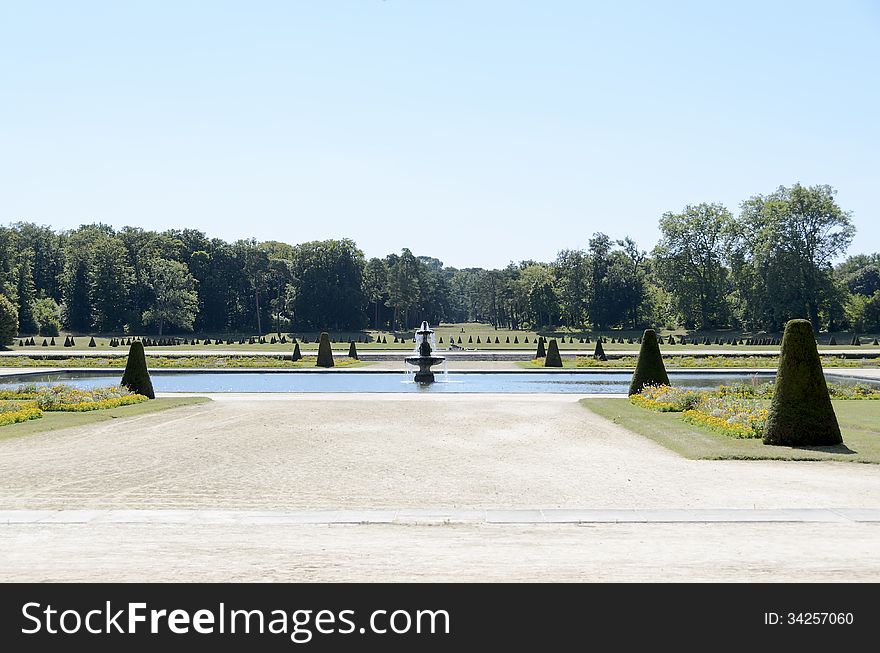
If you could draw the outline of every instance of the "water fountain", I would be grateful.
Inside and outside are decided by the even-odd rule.
[[[434,331],[430,329],[427,322],[423,321],[420,328],[416,333],[416,347],[417,355],[409,356],[405,358],[406,363],[411,365],[418,366],[418,370],[415,374],[415,382],[425,384],[434,382],[435,378],[434,372],[431,371],[431,367],[445,361],[445,357],[432,355],[432,352],[435,345],[434,340]]]

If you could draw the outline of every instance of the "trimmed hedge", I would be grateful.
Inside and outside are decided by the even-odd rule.
[[[655,332],[651,328],[644,331],[636,366],[628,393],[631,396],[639,393],[647,385],[670,385]]]
[[[154,399],[155,395],[151,381],[145,358],[143,343],[139,341],[134,341],[130,348],[125,369],[122,377],[121,384],[136,394],[142,395],[150,399]]]
[[[556,339],[551,339],[548,346],[544,363],[544,367],[562,367],[563,365]]]
[[[329,368],[334,367],[334,362],[332,349],[328,332],[322,332],[320,335],[316,366],[320,367]]]
[[[830,446],[842,443],[842,437],[829,395],[810,320],[789,320],[785,328],[773,396],[763,439],[765,444],[789,446]]]

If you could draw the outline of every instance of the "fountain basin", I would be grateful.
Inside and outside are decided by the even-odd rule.
[[[422,321],[420,329],[415,333],[416,349],[417,355],[409,356],[405,358],[405,363],[420,367],[415,376],[415,382],[421,384],[429,384],[434,382],[435,378],[434,374],[431,370],[431,367],[444,361],[445,357],[432,355],[432,351],[436,345],[434,341],[434,333],[426,321]]]
[[[404,359],[406,363],[419,367],[419,369],[415,374],[415,382],[420,383],[431,383],[436,379],[431,367],[442,363],[446,358],[442,356],[437,356],[429,355],[427,356],[409,356]]]

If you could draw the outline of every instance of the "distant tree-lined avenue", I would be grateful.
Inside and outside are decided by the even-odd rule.
[[[521,261],[500,269],[445,267],[440,260],[406,250],[367,260],[353,240],[325,240],[293,245],[278,241],[226,241],[189,229],[156,232],[128,226],[118,230],[102,224],[88,224],[70,232],[23,221],[0,228],[0,291],[16,314],[20,334],[56,335],[60,329],[113,333],[230,332],[378,328],[407,329],[424,318],[433,323],[477,321],[512,328],[557,326],[594,329],[681,326],[691,329],[735,328],[778,331],[790,318],[807,317],[816,329],[880,330],[880,252],[844,257],[855,233],[849,214],[837,205],[832,187],[795,185],[744,200],[737,215],[720,204],[700,203],[660,217],[660,239],[651,252],[643,251],[626,234],[585,233],[586,249],[562,249],[553,262]]]

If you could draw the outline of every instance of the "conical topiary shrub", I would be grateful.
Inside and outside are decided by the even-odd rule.
[[[354,359],[358,360],[358,355],[356,346],[354,341],[352,340],[350,343],[349,351],[348,353],[348,357]]]
[[[122,377],[121,384],[127,388],[132,392],[143,395],[151,399],[155,398],[154,392],[146,362],[143,344],[139,341],[134,341],[130,348],[124,373]]]
[[[670,385],[668,377],[654,330],[649,329],[644,331],[636,366],[628,393],[630,395],[638,394],[647,385]]]
[[[292,355],[292,361],[296,361],[301,360],[303,356],[302,356],[299,343],[296,341]]]
[[[842,438],[827,387],[817,349],[811,322],[807,320],[790,320],[785,326],[773,396],[767,419],[763,440],[765,444],[789,446],[827,446],[841,444]]]
[[[601,338],[597,338],[593,356],[595,360],[607,361],[607,357],[604,351]]]
[[[551,339],[548,346],[544,363],[544,367],[562,367],[563,365],[556,339]],[[539,347],[544,344],[542,342]]]
[[[545,346],[543,338],[539,338],[535,358],[545,358],[546,354]]]
[[[88,345],[88,347],[92,347],[93,348],[97,346],[95,340],[93,336],[91,336]]]
[[[334,366],[334,362],[332,349],[328,332],[322,332],[320,336],[316,366],[321,367],[329,368]]]

